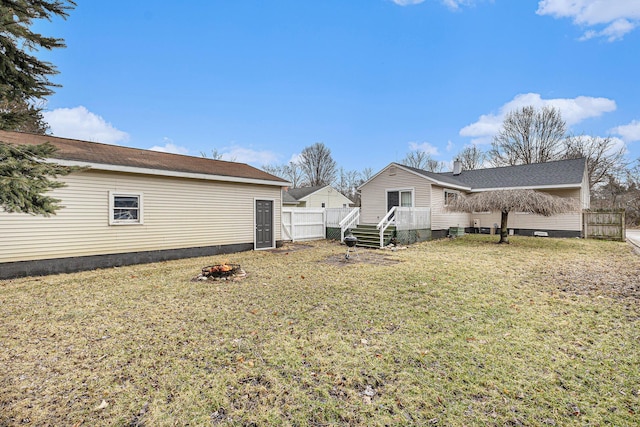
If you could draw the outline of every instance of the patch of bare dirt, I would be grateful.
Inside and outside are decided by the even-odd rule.
[[[600,295],[620,299],[630,298],[640,300],[640,273],[635,266],[623,266],[605,261],[596,263],[576,262],[569,265],[564,265],[555,271],[550,273],[554,281],[558,284],[561,291],[579,295]]]
[[[333,254],[322,260],[322,262],[338,266],[343,266],[361,263],[372,265],[386,266],[398,264],[401,261],[387,256],[387,253],[381,250],[369,250],[358,248],[355,252],[353,249],[350,251],[349,258],[346,257],[346,247],[344,247],[344,252]]]
[[[314,248],[314,246],[306,244],[287,242],[282,245],[281,247],[274,249],[267,250],[267,252],[278,254],[286,254],[303,250],[312,249]]]

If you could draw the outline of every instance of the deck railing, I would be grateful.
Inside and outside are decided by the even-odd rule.
[[[376,227],[379,231],[380,241],[380,248],[384,247],[384,233],[389,226],[395,223],[395,212],[399,208],[395,206],[390,209],[382,220],[378,223]]]
[[[338,224],[341,230],[341,242],[345,241],[344,240],[344,235],[347,230],[355,225],[357,226],[359,222],[360,214],[360,208],[353,208]]]
[[[410,230],[431,229],[431,208],[419,208],[399,207],[396,209],[395,220],[396,230]]]

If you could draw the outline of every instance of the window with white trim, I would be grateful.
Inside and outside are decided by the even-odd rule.
[[[400,206],[403,207],[412,207],[413,205],[413,192],[411,191],[400,191]]]
[[[444,190],[444,202],[445,206],[447,206],[451,203],[455,201],[459,197],[459,193],[454,191],[448,190]]]
[[[131,193],[109,192],[109,225],[122,225],[143,224],[143,193]]]

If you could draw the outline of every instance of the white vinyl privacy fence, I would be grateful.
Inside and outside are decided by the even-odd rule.
[[[326,239],[326,228],[340,228],[340,221],[350,214],[354,208],[282,208],[282,238],[285,240],[298,241]]]
[[[282,238],[285,240],[297,241],[306,240],[313,240],[324,239],[326,234],[325,217],[325,208],[282,208]]]
[[[327,238],[327,229],[334,233],[337,229],[337,235],[330,235],[329,238],[342,239],[344,232],[344,228],[355,228],[359,222],[359,208],[282,208],[282,239],[293,241],[316,240]],[[396,207],[384,219],[389,223],[385,226],[394,225],[399,232],[407,232],[414,233],[421,230],[431,230],[431,213],[429,208],[412,208]],[[380,223],[378,229],[382,228]],[[410,238],[406,239],[414,241]]]

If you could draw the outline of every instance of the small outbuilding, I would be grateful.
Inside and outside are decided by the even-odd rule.
[[[289,185],[287,181],[246,164],[125,147],[49,136],[0,131],[0,141],[16,145],[52,143],[57,149],[50,161],[65,165],[85,167],[82,171],[61,178],[67,185],[48,194],[61,200],[62,208],[54,216],[46,217],[0,211],[0,278],[57,273],[249,250],[274,248],[281,240],[282,189]]]

